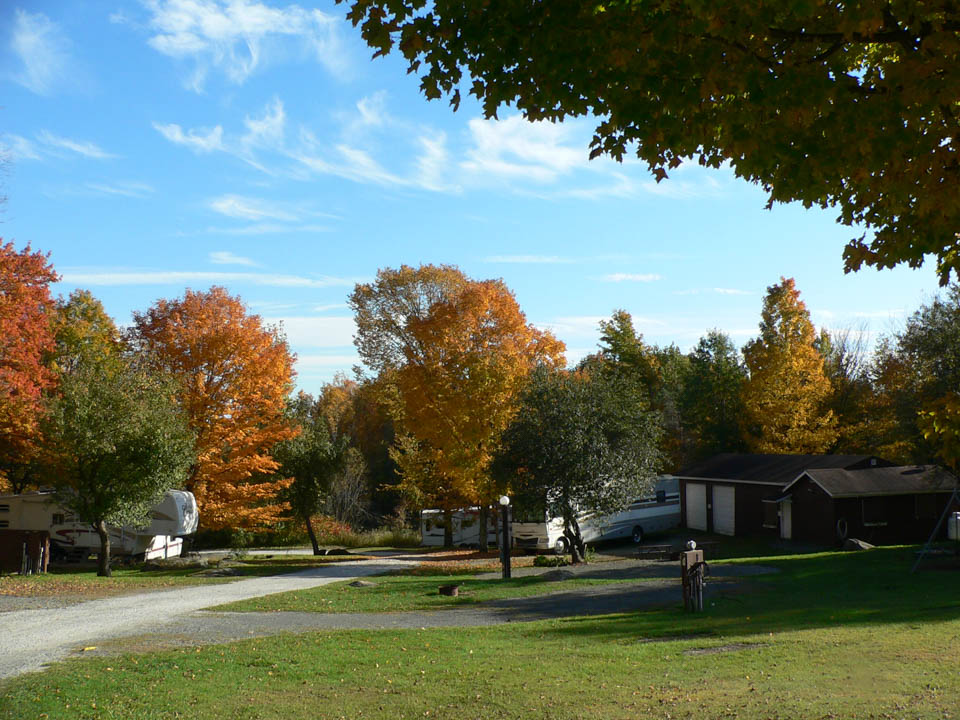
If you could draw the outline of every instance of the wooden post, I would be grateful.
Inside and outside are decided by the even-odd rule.
[[[680,558],[682,574],[682,588],[684,608],[688,611],[692,612],[703,611],[703,550],[689,550],[682,553]]]

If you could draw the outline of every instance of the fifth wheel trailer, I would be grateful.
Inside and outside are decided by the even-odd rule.
[[[16,530],[47,531],[50,535],[52,557],[62,559],[81,559],[99,550],[100,544],[99,536],[92,526],[81,521],[57,503],[52,492],[36,492],[23,494],[0,496],[0,528]],[[115,556],[136,559],[152,559],[174,557],[181,554],[184,536],[195,533],[198,523],[198,511],[193,493],[170,489],[151,510],[149,526],[139,528],[108,526],[112,552]]]

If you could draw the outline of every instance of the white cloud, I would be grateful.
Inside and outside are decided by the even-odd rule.
[[[345,303],[334,303],[332,304],[327,304],[315,306],[312,308],[314,312],[325,312],[329,310],[338,309],[344,309],[350,306]]]
[[[111,183],[112,184],[91,182],[86,184],[87,188],[96,192],[109,195],[116,195],[125,197],[144,198],[154,192],[154,188],[147,184],[139,182],[127,181]]]
[[[590,337],[588,338],[598,337],[599,322],[610,319],[605,316],[567,316],[556,318],[549,322],[534,323],[538,328],[548,330],[562,338],[574,337],[579,338]]]
[[[518,114],[502,120],[471,119],[468,124],[473,146],[466,153],[466,160],[461,163],[462,169],[485,180],[496,182],[501,179],[518,179],[543,183],[550,183],[580,167],[585,167],[588,159],[587,146],[574,139],[573,147],[566,144],[574,133],[573,124],[562,124],[543,121],[530,123]]]
[[[229,194],[210,201],[209,207],[219,213],[234,218],[256,221],[268,219],[284,221],[294,221],[298,219],[296,215],[258,199]]]
[[[353,279],[339,278],[326,276],[310,277],[294,275],[240,272],[172,271],[154,271],[125,269],[94,271],[66,269],[62,271],[62,282],[75,285],[88,286],[165,285],[189,285],[190,283],[231,284],[279,287],[311,287],[315,288],[338,287],[352,287],[357,281]]]
[[[41,156],[39,151],[31,141],[21,136],[13,134],[8,134],[4,136],[5,149],[11,156],[13,160],[40,160]]]
[[[601,278],[606,282],[653,282],[661,279],[660,274],[648,273],[644,274],[626,273],[614,273],[606,275]]]
[[[213,226],[206,228],[206,232],[216,234],[234,235],[241,236],[295,233],[322,233],[329,232],[333,230],[326,226],[311,224],[255,223],[255,224],[237,227],[219,227]]]
[[[218,125],[211,130],[198,130],[194,129],[184,133],[181,127],[176,124],[163,125],[155,122],[152,126],[171,142],[189,147],[195,152],[203,153],[224,149],[223,142],[223,132],[222,127]]]
[[[105,151],[93,142],[75,140],[56,135],[46,130],[42,130],[37,135],[38,140],[49,148],[66,150],[94,159],[108,159],[118,157]]]
[[[351,316],[327,317],[297,316],[265,318],[271,322],[281,322],[287,338],[291,345],[299,347],[346,347],[352,345],[352,340],[356,330],[355,322]]]
[[[310,55],[333,72],[345,72],[343,49],[338,34],[340,19],[317,10],[308,10],[295,5],[272,7],[246,0],[146,0],[151,14],[149,25],[155,34],[147,41],[156,50],[170,57],[192,63],[192,71],[186,85],[197,92],[202,91],[211,70],[221,71],[233,84],[242,84],[261,67],[284,59],[301,59]]]
[[[711,293],[732,296],[749,296],[755,293],[745,290],[729,288],[696,288],[673,292],[674,295],[697,295]]]
[[[483,261],[487,263],[533,264],[570,264],[575,261],[571,258],[556,256],[532,255],[496,255],[485,257]]]
[[[246,257],[236,255],[229,251],[214,251],[209,253],[209,258],[212,263],[217,264],[226,264],[250,266],[254,267],[258,264],[251,259]]]
[[[58,86],[63,84],[71,66],[68,50],[68,42],[57,25],[41,13],[31,13],[22,9],[16,9],[14,15],[14,22],[10,40],[10,47],[22,65],[21,71],[11,74],[13,80],[36,94],[49,95]]]

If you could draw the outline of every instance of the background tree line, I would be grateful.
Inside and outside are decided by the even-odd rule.
[[[302,523],[317,550],[319,542],[310,520],[320,513],[354,525],[375,525],[423,508],[489,507],[501,493],[536,495],[567,522],[569,548],[581,551],[576,509],[609,509],[650,487],[656,475],[718,452],[874,453],[898,462],[956,462],[960,406],[960,288],[953,286],[909,317],[900,331],[879,340],[871,352],[863,332],[816,330],[791,278],[770,286],[763,301],[758,335],[740,350],[726,333],[710,330],[690,352],[647,344],[623,309],[601,323],[599,350],[567,370],[561,341],[528,323],[510,290],[499,280],[475,281],[450,265],[383,269],[372,283],[358,284],[349,298],[357,323],[356,344],[365,367],[352,380],[339,375],[315,397],[294,391],[294,359],[280,328],[265,323],[223,288],[185,292],[181,298],[158,300],[121,333],[89,291],[53,299],[48,287],[57,278],[48,257],[0,244],[0,478],[9,492],[52,485],[79,515],[95,526],[137,521],[165,489],[182,486],[196,494],[204,530],[275,531]]]

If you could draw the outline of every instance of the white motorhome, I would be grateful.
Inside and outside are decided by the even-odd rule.
[[[451,515],[453,544],[455,547],[468,546],[479,546],[480,532],[480,510],[477,506],[453,511]],[[437,509],[429,509],[421,511],[421,533],[423,546],[443,546],[444,542],[445,519],[443,510]],[[497,545],[497,537],[495,521],[492,510],[488,515],[488,543],[492,546]]]
[[[680,526],[681,516],[678,478],[671,476],[661,476],[656,483],[654,496],[636,499],[620,512],[604,516],[585,514],[578,517],[581,534],[586,543],[593,543],[620,538],[632,538],[635,543],[641,543],[646,535],[665,531]],[[552,550],[560,554],[570,551],[566,539],[563,535],[564,525],[561,517],[547,518],[540,513],[525,513],[519,510],[512,525],[513,544],[519,548],[542,550]]]
[[[46,531],[50,533],[52,557],[62,559],[83,559],[100,549],[100,537],[92,526],[81,522],[66,509],[57,504],[51,491],[0,496],[0,529]],[[186,491],[168,490],[160,502],[150,510],[150,525],[141,528],[108,526],[113,556],[137,559],[150,559],[174,557],[182,554],[183,536],[195,533],[198,523],[197,504],[192,493]]]

